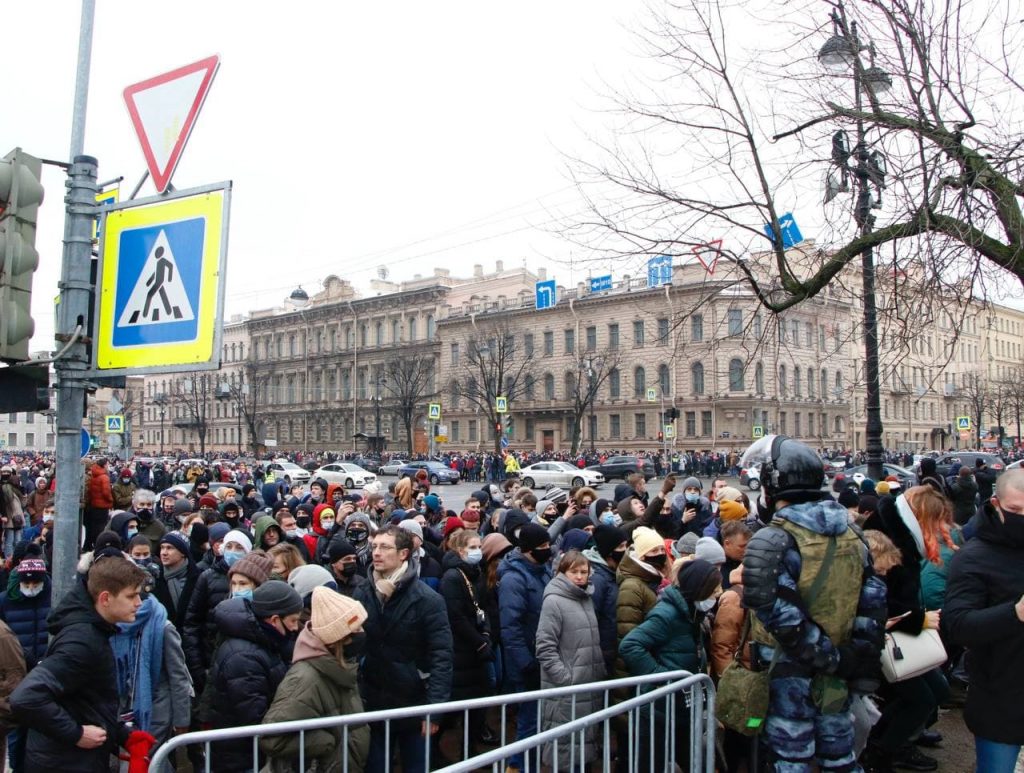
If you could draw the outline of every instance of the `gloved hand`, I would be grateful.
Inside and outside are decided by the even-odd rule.
[[[150,733],[140,730],[134,730],[129,735],[124,747],[129,753],[129,773],[147,773],[149,766],[149,752],[156,743],[156,739]]]
[[[855,641],[837,647],[840,655],[838,664],[835,670],[836,675],[848,681],[874,680],[881,672],[880,652],[868,642]]]

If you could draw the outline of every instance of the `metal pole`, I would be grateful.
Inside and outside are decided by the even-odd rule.
[[[82,0],[82,11],[80,23],[80,34],[73,111],[71,140],[69,157],[73,159],[84,152],[84,139],[90,71],[94,16],[95,12],[95,0]]]

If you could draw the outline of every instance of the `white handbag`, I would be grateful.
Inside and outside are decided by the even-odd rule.
[[[917,635],[896,631],[886,633],[881,657],[883,674],[888,682],[893,683],[903,681],[925,673],[945,663],[947,656],[944,646],[937,630],[928,628]]]

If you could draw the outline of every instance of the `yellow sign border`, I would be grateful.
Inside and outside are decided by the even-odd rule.
[[[214,190],[205,193],[151,204],[115,210],[107,213],[104,224],[101,274],[98,281],[99,289],[96,347],[96,366],[98,370],[199,364],[209,361],[214,356],[225,208],[225,190]],[[117,347],[113,345],[115,322],[115,299],[120,256],[118,250],[122,233],[129,230],[165,225],[198,217],[205,218],[205,227],[199,301],[195,310],[198,320],[197,335],[195,341]]]
[[[113,414],[105,416],[106,434],[124,434],[124,418],[123,414]],[[120,429],[114,430],[110,428],[112,419],[116,419],[120,425]]]

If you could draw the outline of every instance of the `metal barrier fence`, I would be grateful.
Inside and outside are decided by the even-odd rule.
[[[298,749],[288,770],[306,772],[313,761],[307,760],[305,734],[319,730],[341,730],[339,750],[341,773],[350,772],[349,737],[356,729],[376,723],[383,723],[385,771],[390,772],[393,754],[392,723],[402,720],[437,721],[462,715],[462,761],[438,769],[444,773],[460,773],[486,767],[499,772],[512,755],[522,755],[524,773],[538,773],[542,754],[547,769],[584,771],[600,762],[601,769],[635,773],[672,771],[677,762],[684,771],[713,773],[715,760],[715,693],[710,676],[675,670],[667,673],[443,703],[321,718],[192,732],[173,737],[155,751],[149,770],[162,771],[178,748],[201,745],[205,755],[204,773],[217,769],[215,743],[232,740],[251,740],[252,771],[260,771],[269,758],[258,749],[260,737],[298,734]],[[544,701],[570,700],[570,721],[518,741],[508,740],[508,706],[536,703],[537,716],[542,718]],[[470,712],[498,708],[500,716],[499,747],[470,757]],[[576,717],[576,703],[581,695],[599,709]],[[432,744],[430,737],[423,737],[425,769],[431,769]],[[612,755],[612,738],[627,748],[617,748],[614,765]],[[599,750],[596,756],[585,754],[586,747]],[[681,742],[685,742],[685,758],[680,760]],[[561,762],[568,753],[568,767]]]

